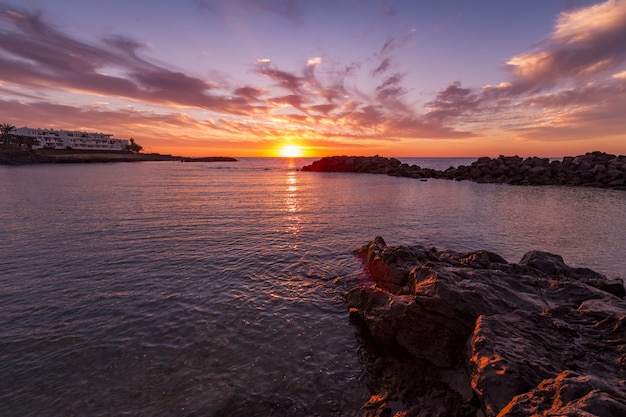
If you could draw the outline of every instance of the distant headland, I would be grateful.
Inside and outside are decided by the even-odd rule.
[[[503,183],[515,185],[556,185],[596,187],[626,190],[626,157],[596,151],[573,157],[565,157],[561,160],[551,160],[547,158],[530,157],[525,159],[518,156],[501,156],[497,158],[483,157],[479,158],[469,166],[450,167],[444,171],[430,169],[404,163],[395,158],[354,156],[335,156],[323,158],[303,167],[302,171],[329,172],[344,172],[382,174],[394,176],[424,179],[434,178],[439,179],[468,180],[483,183]]]
[[[229,157],[186,157],[167,154],[151,153],[142,153],[127,151],[121,151],[73,150],[69,149],[59,150],[42,149],[36,150],[4,150],[0,149],[0,165],[17,165],[38,164],[61,163],[65,164],[70,163],[92,163],[115,162],[134,162],[157,161],[196,162],[237,162],[237,159]]]
[[[8,123],[1,123],[0,128],[1,135],[0,146],[0,165],[16,165],[50,163],[74,163],[119,162],[166,161],[197,162],[233,162],[238,160],[228,157],[198,157],[194,158],[154,153],[142,153],[143,147],[132,138],[128,139],[115,139],[112,134],[77,130],[47,129],[24,127],[18,128]]]

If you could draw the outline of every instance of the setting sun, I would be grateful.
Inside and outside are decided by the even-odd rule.
[[[303,150],[301,146],[290,144],[292,145],[286,145],[282,146],[279,150],[279,154],[281,157],[290,158],[300,157],[303,156]]]

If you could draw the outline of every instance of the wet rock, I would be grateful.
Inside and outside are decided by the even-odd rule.
[[[513,399],[498,415],[502,417],[525,416],[589,416],[618,417],[623,416],[626,408],[626,399],[623,395],[623,382],[620,388],[592,376],[581,376],[571,371],[564,371],[554,378],[546,379],[530,392],[521,395]]]
[[[518,264],[510,263],[497,254],[486,251],[460,253],[421,246],[388,247],[381,237],[354,252],[364,263],[365,278],[361,284],[349,291],[347,298],[351,319],[357,329],[362,348],[359,353],[367,368],[366,380],[373,395],[403,404],[396,416],[421,415],[466,416],[573,415],[626,415],[626,306],[623,282],[618,279],[610,280],[591,269],[571,267],[558,255],[535,251],[527,253]],[[382,413],[391,413],[390,407],[374,408]]]

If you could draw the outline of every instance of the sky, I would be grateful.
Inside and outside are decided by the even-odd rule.
[[[508,155],[562,157],[597,151],[626,155],[626,0],[475,0],[119,0],[0,0],[0,122],[20,126],[105,132],[122,139],[133,138],[146,151],[191,156],[265,157],[274,156],[381,155],[391,157],[470,157]]]

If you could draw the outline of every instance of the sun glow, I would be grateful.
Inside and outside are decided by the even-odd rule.
[[[282,157],[289,158],[293,158],[302,157],[304,152],[302,147],[298,145],[290,144],[289,145],[285,145],[280,148],[279,151],[279,155]]]

